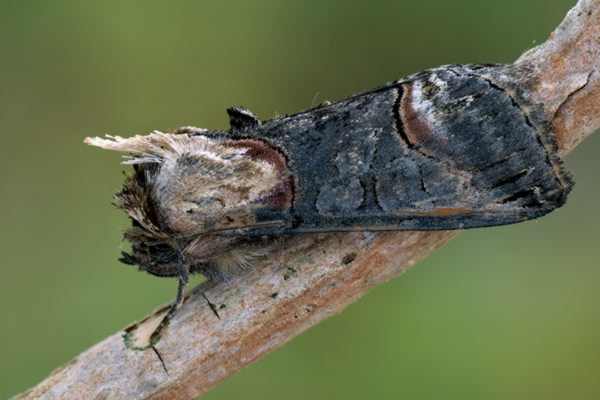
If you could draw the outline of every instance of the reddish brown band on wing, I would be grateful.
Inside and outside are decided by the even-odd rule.
[[[292,206],[294,197],[294,180],[287,167],[287,161],[283,153],[273,146],[263,141],[255,139],[239,139],[223,143],[228,146],[247,149],[246,154],[253,159],[263,161],[268,163],[275,167],[281,178],[281,183],[275,186],[272,191],[261,199],[264,204],[277,209],[287,209]]]

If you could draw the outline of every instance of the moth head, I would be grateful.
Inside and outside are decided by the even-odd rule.
[[[147,135],[125,138],[109,136],[105,138],[87,138],[86,143],[103,148],[126,153],[124,164],[135,165],[136,182],[141,182],[146,196],[140,196],[139,204],[129,205],[143,211],[134,213],[127,210],[130,216],[139,221],[138,213],[147,218],[152,218],[160,231],[183,235],[191,235],[250,226],[254,223],[255,209],[260,207],[283,208],[290,206],[291,196],[284,158],[278,151],[267,144],[257,140],[233,140],[223,137],[153,132]],[[150,209],[154,215],[149,217]]]

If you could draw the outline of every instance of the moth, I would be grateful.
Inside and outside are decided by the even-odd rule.
[[[85,143],[126,154],[124,163],[134,167],[116,198],[116,205],[127,213],[133,223],[124,236],[131,244],[131,252],[122,254],[121,261],[159,277],[178,277],[178,293],[171,310],[178,308],[190,273],[199,273],[216,280],[252,264],[253,257],[260,257],[265,238],[314,232],[464,229],[517,223],[543,216],[564,204],[573,184],[558,155],[553,133],[539,106],[529,103],[519,87],[504,78],[511,67],[499,65],[450,65],[428,70],[331,104],[326,104],[292,115],[261,121],[248,110],[235,106],[227,110],[231,126],[228,132],[185,127],[170,133],[154,132],[144,136],[87,138]]]

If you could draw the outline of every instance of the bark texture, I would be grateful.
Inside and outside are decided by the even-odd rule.
[[[213,286],[201,285],[191,292],[181,310],[162,333],[155,345],[169,371],[165,371],[153,349],[135,350],[148,342],[150,334],[165,312],[164,308],[156,311],[144,320],[116,333],[82,353],[66,365],[56,370],[40,384],[15,398],[29,399],[195,399],[241,368],[280,346],[322,320],[340,311],[367,292],[370,288],[395,277],[455,236],[456,232],[438,231],[434,232],[415,232],[353,233],[308,235],[285,239],[284,246],[274,246],[272,253],[253,270],[232,282]],[[506,77],[525,88],[525,95],[534,103],[543,103],[545,116],[553,124],[561,154],[566,154],[600,126],[600,0],[580,0],[546,42],[522,55],[514,64],[517,74]]]

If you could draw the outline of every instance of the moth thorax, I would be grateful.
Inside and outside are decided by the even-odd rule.
[[[162,164],[155,181],[152,195],[159,212],[168,229],[174,232],[188,234],[233,228],[239,225],[248,225],[253,223],[253,207],[257,206],[272,193],[281,182],[282,175],[275,165],[267,161],[251,157],[246,149],[221,144],[203,152],[189,152],[166,158]]]

